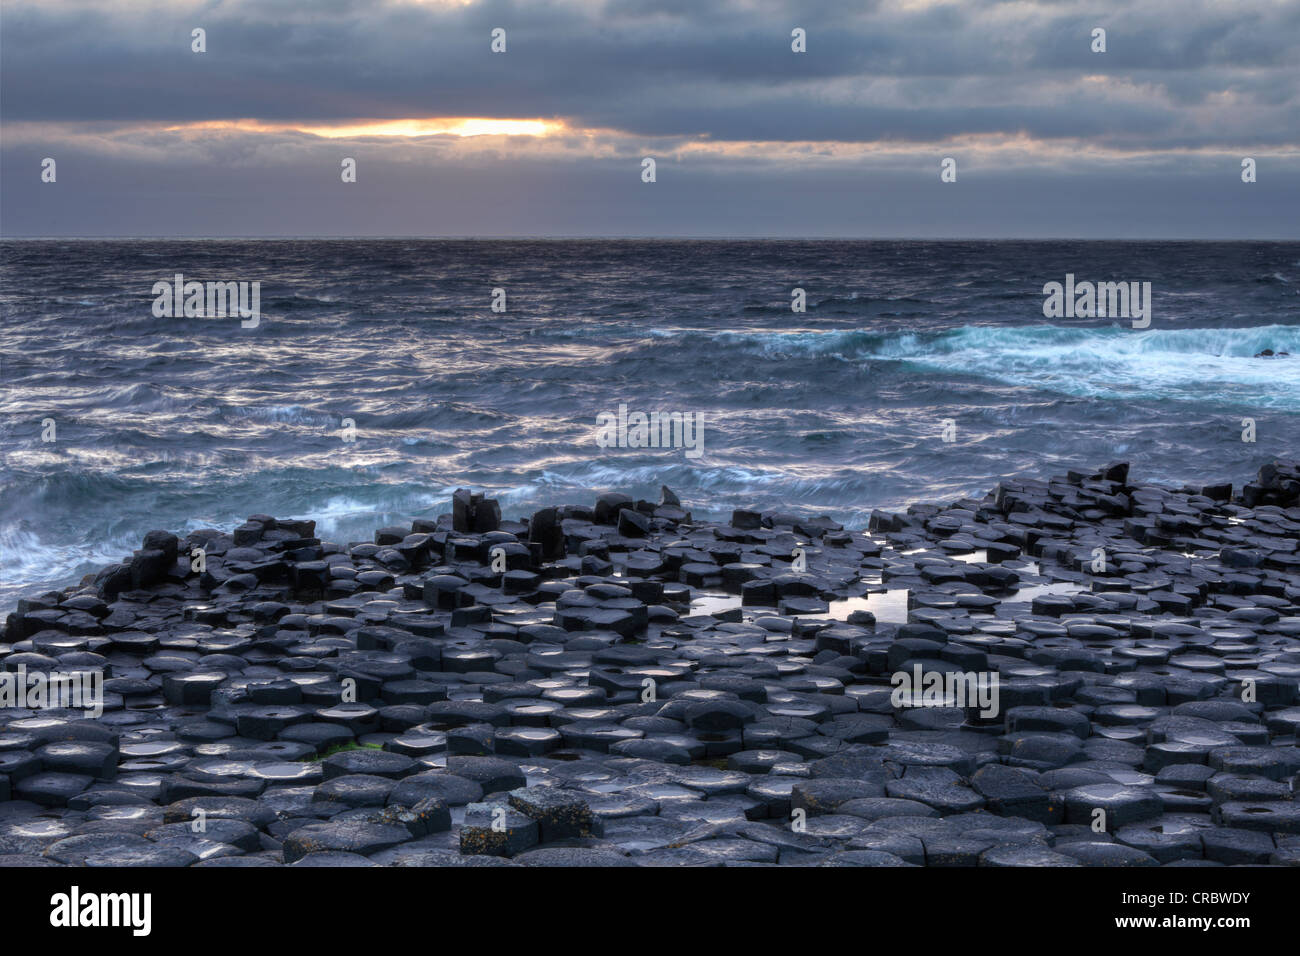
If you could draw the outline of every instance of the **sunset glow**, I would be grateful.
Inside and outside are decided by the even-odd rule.
[[[295,131],[332,139],[379,136],[408,138],[439,135],[466,137],[498,135],[513,136],[546,136],[563,129],[565,125],[559,121],[527,119],[463,118],[442,118],[360,121],[323,125],[270,123],[254,120],[212,121],[168,127],[168,131],[203,130],[220,130],[270,132],[284,132]]]

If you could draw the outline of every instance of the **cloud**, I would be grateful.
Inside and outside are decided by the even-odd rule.
[[[223,119],[314,121],[450,116],[557,117],[575,126],[723,138],[871,138],[874,121],[893,112],[915,116],[914,129],[897,120],[885,123],[884,134],[930,136],[938,123],[953,133],[977,132],[1017,122],[1035,135],[1062,135],[1044,107],[1057,105],[1098,134],[1132,119],[1165,128],[1193,124],[1207,139],[1218,136],[1216,94],[1232,93],[1235,106],[1284,111],[1300,100],[1300,6],[1259,0],[1223,4],[1200,0],[1143,0],[1109,16],[1090,16],[1074,3],[879,3],[846,13],[837,3],[725,2],[713,4],[612,0],[605,2],[352,3],[158,4],[105,11],[94,6],[10,0],[3,33],[5,118],[12,121],[103,120],[188,122]],[[1083,79],[1094,74],[1147,91],[1142,116]],[[1101,21],[1109,30],[1107,53],[1090,53],[1090,29]],[[791,53],[789,31],[796,24],[808,30],[808,53]],[[495,25],[508,29],[507,53],[492,54],[488,34]],[[190,29],[206,28],[208,52],[190,52]],[[763,137],[746,132],[751,121],[776,131]],[[813,137],[800,127],[803,119],[819,128]]]
[[[790,185],[843,168],[860,177],[888,170],[928,178],[941,155],[957,155],[963,169],[1074,176],[1232,175],[1241,156],[1255,156],[1269,176],[1296,174],[1300,154],[1300,5],[1276,0],[1146,0],[1100,7],[1084,2],[889,0],[847,5],[837,0],[478,0],[153,2],[112,8],[77,0],[7,0],[0,37],[3,197],[10,231],[36,229],[13,211],[40,208],[19,197],[34,188],[29,165],[47,155],[156,172],[206,164],[268,171],[297,162],[312,170],[335,170],[342,147],[364,154],[363,169],[416,167],[432,161],[532,182],[544,181],[543,168],[596,177],[652,153],[704,177],[744,171]],[[487,120],[543,124],[548,135],[497,136]],[[791,53],[790,30],[807,29],[808,53]],[[190,30],[207,30],[207,53],[190,52]],[[507,53],[490,52],[490,31],[507,29]],[[1091,30],[1107,29],[1107,52],[1090,52]],[[485,131],[466,138],[436,134],[438,130]]]

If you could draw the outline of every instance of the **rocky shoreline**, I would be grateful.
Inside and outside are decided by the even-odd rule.
[[[102,710],[0,708],[0,866],[462,865],[1191,866],[1300,864],[1300,747],[1300,464],[1275,460],[1247,487],[1162,488],[1131,480],[1125,463],[1053,479],[1004,481],[984,498],[875,514],[867,531],[848,531],[825,518],[737,510],[728,524],[698,522],[667,488],[657,504],[613,494],[508,522],[492,499],[457,491],[449,515],[377,531],[371,544],[322,542],[310,522],[255,515],[234,531],[150,532],[135,555],[67,590],[22,600],[0,634],[0,673],[11,695],[35,675],[99,675]],[[994,682],[996,705],[959,698],[963,678]],[[902,675],[914,675],[927,692],[897,697]]]

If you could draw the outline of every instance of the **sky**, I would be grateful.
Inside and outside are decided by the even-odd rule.
[[[1300,7],[1298,0],[865,0],[213,0],[209,2],[6,0],[0,10],[0,236],[752,236],[756,237],[1296,239],[1300,237]],[[1242,160],[1253,159],[1256,182],[1242,182]],[[342,181],[345,159],[355,160],[355,182]],[[955,162],[955,181],[940,178],[944,159]],[[654,182],[643,182],[644,159],[655,160]],[[806,51],[792,50],[794,30],[804,31]],[[1096,29],[1105,29],[1105,52],[1094,52]],[[42,181],[46,159],[54,160],[54,182]],[[492,50],[496,30],[504,31],[504,52]]]

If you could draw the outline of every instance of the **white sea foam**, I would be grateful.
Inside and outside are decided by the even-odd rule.
[[[717,333],[716,338],[773,357],[809,357],[900,362],[920,371],[976,376],[1080,397],[1170,399],[1300,411],[1300,326],[1272,325],[1263,327],[1135,330],[1116,326],[1073,328],[1045,325],[1015,326],[967,326],[940,333],[838,331],[744,332]],[[1286,357],[1255,358],[1264,349],[1291,353]]]

